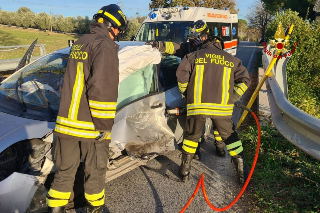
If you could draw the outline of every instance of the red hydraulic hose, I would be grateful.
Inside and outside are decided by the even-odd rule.
[[[254,112],[250,110],[252,115],[254,118],[256,122],[258,130],[258,139],[256,152],[252,167],[251,168],[250,172],[246,181],[240,192],[234,200],[227,206],[223,208],[218,208],[212,205],[206,193],[204,181],[204,174],[202,173],[196,188],[194,192],[188,202],[180,212],[181,213],[183,213],[189,206],[193,200],[197,193],[201,185],[202,187],[202,189],[203,195],[207,203],[213,210],[221,212],[224,211],[228,210],[230,208],[237,202],[244,192],[250,180],[254,170],[255,166],[257,162],[260,146],[261,135],[261,131],[259,122],[257,117]]]

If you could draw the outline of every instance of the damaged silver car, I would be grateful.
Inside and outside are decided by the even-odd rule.
[[[69,55],[70,47],[47,55],[29,64],[18,70],[0,84],[0,206],[1,212],[41,212],[47,208],[45,199],[50,175],[54,174],[55,168],[52,156],[52,150],[56,138],[53,133],[56,117],[58,112],[64,73]],[[119,42],[120,77],[118,105],[112,132],[112,141],[110,145],[110,153],[106,182],[111,180],[141,165],[160,154],[178,148],[177,144],[183,141],[183,126],[187,115],[183,112],[184,102],[178,88],[175,72],[181,60],[174,56],[161,56],[160,52],[141,42]]]

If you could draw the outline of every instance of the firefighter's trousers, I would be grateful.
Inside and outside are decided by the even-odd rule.
[[[109,145],[110,141],[106,140],[102,141],[82,142],[75,139],[67,139],[60,137],[58,137],[54,150],[54,159],[56,163],[57,171],[50,189],[47,196],[47,202],[49,207],[54,207],[63,206],[67,204],[70,197],[73,186],[76,173],[80,163],[80,158],[82,159],[84,166],[85,181],[84,182],[85,197],[90,204],[94,206],[104,205],[104,196],[105,176],[108,159]]]
[[[211,119],[213,124],[215,128],[214,130],[215,136],[220,136],[222,140],[226,145],[228,151],[231,156],[242,155],[243,148],[241,141],[238,136],[237,132],[235,130],[234,124],[231,118],[220,118],[218,119]],[[186,124],[186,136],[183,142],[182,152],[186,154],[194,154],[198,145],[199,140],[201,137],[202,131],[205,124],[206,118],[189,116],[191,117],[187,117]],[[221,146],[221,143],[216,143],[217,147]]]

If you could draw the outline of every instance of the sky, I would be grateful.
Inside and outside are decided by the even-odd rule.
[[[83,17],[88,16],[90,18],[103,6],[114,3],[115,4],[121,2],[123,12],[126,16],[130,18],[135,17],[137,12],[138,12],[140,16],[146,16],[149,12],[149,6],[150,0],[110,0],[102,2],[103,1],[73,0],[54,0],[50,1],[38,0],[0,0],[0,6],[2,10],[11,11],[17,11],[21,7],[27,7],[31,9],[35,13],[45,12],[49,15],[51,9],[51,14],[56,15],[62,14],[64,17],[71,16],[77,17],[79,15]],[[245,16],[248,12],[248,10],[256,0],[237,0],[237,6],[236,8],[240,9],[238,18],[245,19]]]

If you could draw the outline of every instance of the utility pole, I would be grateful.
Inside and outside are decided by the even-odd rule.
[[[122,4],[124,3],[121,2],[119,2],[117,3],[121,10],[122,10]]]
[[[51,6],[50,8],[50,30],[52,33],[52,19],[51,10]]]

